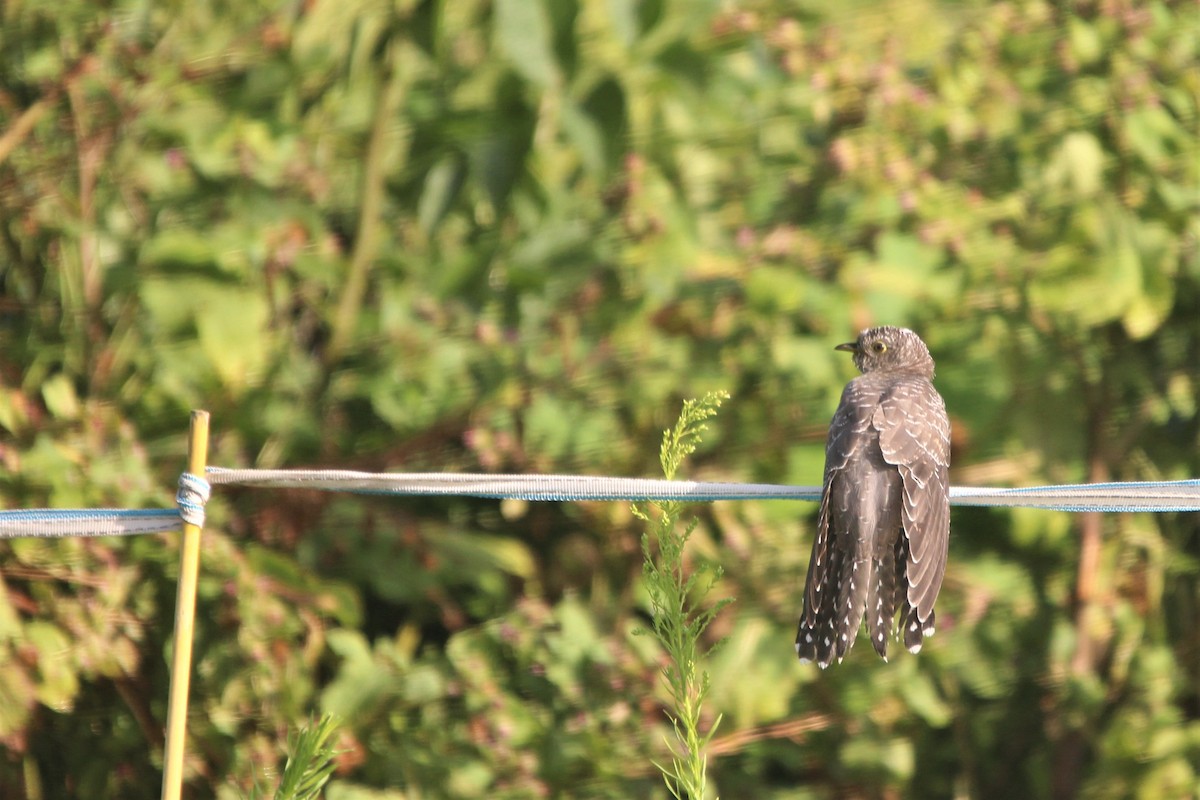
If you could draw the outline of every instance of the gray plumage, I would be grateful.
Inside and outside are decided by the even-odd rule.
[[[934,633],[934,604],[944,576],[949,535],[949,480],[950,430],[944,402],[933,386],[934,363],[924,342],[911,330],[881,326],[863,331],[854,343],[839,345],[836,349],[850,351],[861,375],[848,382],[829,428],[821,503],[796,643],[797,654],[803,662],[815,661],[823,668],[850,652],[864,616],[874,650],[886,660],[887,644],[897,610],[901,611],[898,634],[911,652],[919,652],[924,637]]]

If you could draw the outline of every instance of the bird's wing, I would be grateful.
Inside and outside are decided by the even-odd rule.
[[[837,570],[832,570],[836,531],[832,530],[833,509],[830,509],[830,486],[837,477],[846,470],[846,465],[866,443],[865,432],[871,422],[871,404],[866,403],[853,380],[841,394],[841,400],[829,426],[829,437],[826,441],[826,468],[824,472],[824,485],[821,492],[821,510],[817,512],[817,536],[812,542],[812,557],[809,561],[809,576],[804,593],[804,617],[810,622],[814,622],[823,602],[832,603],[839,599],[834,584],[840,576]]]
[[[903,526],[908,538],[908,600],[922,621],[929,619],[944,575],[949,537],[949,485],[950,427],[943,400],[926,378],[914,377],[897,381],[884,394],[872,418],[872,424],[879,432],[880,445],[885,461],[898,467],[903,481]]]
[[[827,491],[831,477],[845,469],[851,460],[857,460],[861,452],[874,437],[868,434],[878,397],[876,393],[865,387],[863,383],[856,379],[849,382],[844,389],[839,405],[831,422],[827,439],[824,484]]]
[[[812,553],[809,564],[804,597],[804,608],[797,637],[797,652],[802,659],[819,661],[823,666],[828,664],[832,656],[833,619],[840,590],[843,554],[836,545],[838,532],[832,529],[832,485],[846,470],[848,465],[873,437],[868,434],[874,401],[855,381],[851,381],[846,387],[831,423],[826,448],[824,483]],[[848,509],[840,508],[836,513],[845,514]]]

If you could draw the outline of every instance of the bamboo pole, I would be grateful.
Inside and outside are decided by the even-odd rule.
[[[186,735],[187,712],[194,633],[195,609],[202,529],[196,525],[184,522],[177,593],[173,659],[171,672],[164,770],[161,800],[179,800],[181,796]],[[190,423],[188,453],[188,472],[198,476],[204,476],[207,458],[209,421],[209,412],[197,410],[192,412]]]

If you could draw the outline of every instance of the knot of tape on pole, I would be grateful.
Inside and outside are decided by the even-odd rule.
[[[203,478],[185,471],[180,477],[176,501],[180,517],[187,523],[192,524],[198,527],[203,527],[205,520],[205,507],[211,495],[211,485]]]

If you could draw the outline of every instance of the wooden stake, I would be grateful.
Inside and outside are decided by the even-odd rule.
[[[195,615],[195,609],[202,528],[185,522],[183,528],[177,593],[173,659],[171,672],[163,782],[161,800],[179,800],[181,796],[186,735],[186,727]],[[198,410],[191,413],[188,452],[188,472],[203,477],[207,460],[209,421],[209,412]]]

